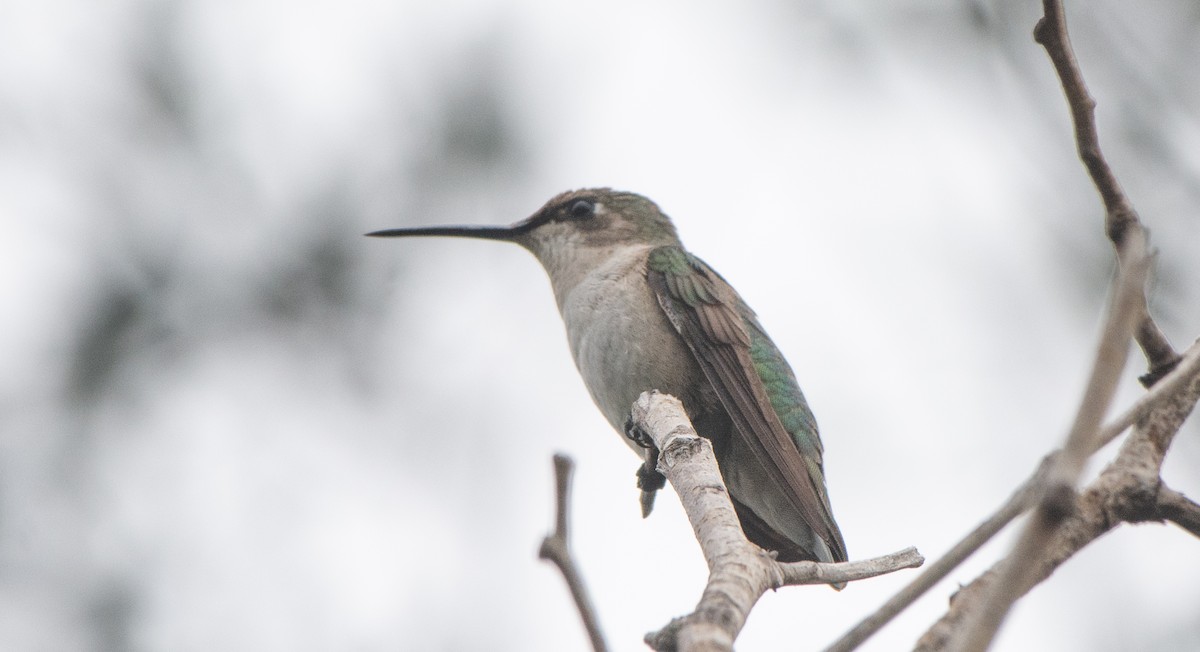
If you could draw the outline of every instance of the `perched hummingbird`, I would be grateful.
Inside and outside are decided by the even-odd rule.
[[[460,226],[388,229],[367,234],[380,237],[450,236],[515,242],[535,255],[548,273],[576,365],[596,405],[618,432],[625,432],[636,451],[641,445],[629,428],[630,406],[643,391],[656,389],[679,398],[699,434],[710,440],[745,535],[760,547],[777,552],[779,561],[846,561],[846,548],[828,501],[817,424],[788,364],[741,297],[719,274],[683,247],[672,222],[651,200],[637,194],[606,189],[587,189],[560,193],[527,219],[506,227]],[[662,482],[649,457],[639,474],[644,510]]]

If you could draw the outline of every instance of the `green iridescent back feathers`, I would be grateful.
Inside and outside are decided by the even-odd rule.
[[[722,277],[698,258],[676,245],[653,248],[647,259],[647,278],[666,314],[692,350],[706,376],[717,389],[741,436],[762,444],[752,447],[767,473],[788,488],[798,512],[839,557],[845,559],[845,546],[833,520],[825,486],[822,458],[823,452],[815,421],[796,380],[786,361],[760,326],[754,314]],[[760,409],[759,396],[767,398],[772,414]]]

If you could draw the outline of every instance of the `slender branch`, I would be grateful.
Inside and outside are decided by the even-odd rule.
[[[781,584],[773,587],[825,584],[837,584],[884,575],[906,568],[916,568],[923,565],[924,559],[914,546],[896,552],[877,557],[855,561],[835,563],[823,563],[806,561],[783,563],[777,563],[781,576]]]
[[[1001,575],[1014,557],[1010,555],[960,589],[952,596],[949,610],[923,634],[914,647],[914,652],[939,652],[945,650],[963,650],[961,635],[974,616],[983,609],[990,595],[994,593]],[[1040,581],[1049,576],[1058,565],[1091,541],[1105,533],[1120,522],[1108,520],[1102,511],[1093,508],[1103,501],[1080,498],[1073,512],[1054,533],[1046,549],[1054,553],[1025,561],[1033,582]],[[1031,587],[1032,583],[1021,584],[1021,596]]]
[[[1057,72],[1070,107],[1078,151],[1106,207],[1105,230],[1116,250],[1120,268],[1106,326],[1085,395],[1061,456],[1056,460],[1045,488],[1039,491],[1038,507],[1008,557],[998,566],[978,608],[969,613],[954,640],[954,649],[980,652],[987,650],[1013,603],[1038,581],[1034,560],[1040,559],[1061,526],[1078,506],[1073,487],[1100,434],[1100,426],[1127,358],[1127,340],[1131,335],[1138,340],[1152,370],[1142,380],[1149,387],[1180,361],[1148,313],[1144,289],[1149,260],[1146,250],[1146,233],[1134,209],[1101,152],[1095,121],[1095,102],[1087,90],[1069,40],[1061,0],[1043,0],[1044,14],[1034,29],[1035,40],[1044,46]]]
[[[1140,419],[1132,434],[1122,446],[1117,456],[1077,500],[1074,512],[1055,533],[1054,538],[1042,556],[1022,561],[1031,567],[1032,580],[1024,586],[1024,592],[1047,577],[1064,562],[1092,541],[1122,522],[1138,522],[1168,519],[1195,533],[1190,527],[1172,517],[1178,517],[1186,523],[1195,524],[1200,515],[1192,502],[1161,485],[1159,470],[1166,449],[1200,399],[1200,374],[1193,372],[1188,382],[1180,386],[1167,400],[1159,401],[1150,413]],[[951,648],[951,637],[960,629],[967,615],[982,609],[981,604],[1002,567],[1009,562],[1010,556],[962,588],[952,599],[950,610],[922,636],[915,649],[921,652],[934,652]]]
[[[745,538],[711,448],[711,443],[698,435],[678,400],[672,396],[655,391],[643,393],[633,405],[631,412],[634,424],[650,437],[659,451],[657,468],[675,487],[694,530],[710,570],[716,567],[728,548],[740,552],[758,549]]]
[[[1177,364],[1132,405],[1100,430],[1093,444],[1093,452],[1105,446],[1127,429],[1146,416],[1167,398],[1176,394],[1183,387],[1194,380],[1200,370],[1200,339],[1186,349]]]
[[[1139,378],[1144,387],[1152,387],[1178,364],[1179,357],[1146,308],[1146,312],[1139,324],[1135,337],[1142,349],[1148,362],[1150,370]]]
[[[1060,1],[1045,0],[1045,14],[1035,29],[1035,40],[1044,45],[1058,73],[1071,110],[1079,153],[1104,202],[1106,210],[1106,233],[1115,246],[1122,268],[1144,258],[1145,230],[1101,152],[1094,117],[1095,103],[1087,91],[1070,45]],[[1056,473],[1061,477],[1141,419],[1159,409],[1166,398],[1192,393],[1200,366],[1200,347],[1194,344],[1181,360],[1148,314],[1144,291],[1134,297],[1135,337],[1149,361],[1151,371],[1140,379],[1151,391],[1099,431],[1078,421],[1071,437],[1075,452]],[[1045,458],[1037,471],[1014,493],[1007,503],[901,591],[827,649],[840,652],[851,651],[915,601],[1028,507],[1033,497],[1042,491],[1054,459],[1061,456],[1058,452]],[[929,631],[940,630],[943,645],[956,627],[946,626],[952,616],[956,626],[968,609],[955,609]],[[984,595],[998,573],[995,568],[969,585],[974,593]],[[1157,470],[1172,435],[1162,435],[1165,439],[1151,456]],[[1191,511],[1180,507],[1181,519],[1190,524]],[[955,599],[958,606],[975,601]],[[1058,495],[1068,499],[1073,495],[1069,491]],[[1103,417],[1102,411],[1094,411],[1096,419]],[[1166,504],[1176,506],[1182,504],[1175,500]],[[1094,400],[1085,397],[1084,405]],[[1127,246],[1132,239],[1137,246]]]
[[[987,649],[1012,606],[1030,587],[1035,567],[1029,560],[1036,559],[1050,543],[1055,531],[1072,512],[1076,505],[1074,487],[1087,459],[1091,454],[1103,418],[1109,407],[1128,356],[1128,348],[1149,263],[1142,231],[1134,231],[1127,236],[1123,247],[1127,251],[1128,263],[1120,269],[1101,340],[1085,392],[1061,455],[1057,456],[1045,485],[1039,489],[1038,507],[1008,557],[1012,562],[1003,565],[983,604],[968,618],[959,634],[957,649],[979,652]]]
[[[551,561],[563,574],[588,634],[594,652],[606,652],[607,646],[594,608],[569,548],[569,497],[571,478],[574,464],[567,455],[557,454],[553,457],[556,481],[556,517],[555,530],[543,540],[539,552],[539,558]]]
[[[1139,232],[1145,237],[1144,229],[1134,208],[1102,153],[1095,121],[1095,100],[1091,97],[1084,81],[1070,42],[1061,0],[1043,0],[1044,14],[1035,26],[1033,39],[1044,47],[1056,70],[1069,105],[1074,126],[1077,150],[1105,205],[1105,231],[1117,251],[1119,259],[1123,263],[1125,240],[1131,232]],[[1143,300],[1135,337],[1147,359],[1150,371],[1140,379],[1149,388],[1178,363],[1179,357],[1150,315]]]
[[[1183,494],[1163,486],[1159,490],[1157,501],[1157,507],[1162,517],[1176,524],[1196,537],[1200,537],[1200,504],[1189,499]]]
[[[876,559],[842,563],[799,562],[784,564],[776,562],[769,553],[749,542],[743,533],[722,478],[709,441],[697,435],[678,399],[652,390],[643,393],[633,405],[632,416],[634,426],[651,439],[659,450],[658,469],[672,484],[692,525],[710,570],[708,582],[694,613],[674,620],[661,630],[647,635],[646,643],[656,650],[703,651],[729,651],[754,605],[765,591],[787,585],[841,583],[919,566],[924,561],[913,548]]]
[[[1057,72],[1072,115],[1078,152],[1100,194],[1106,209],[1106,233],[1118,247],[1127,227],[1138,223],[1137,215],[1111,169],[1102,155],[1095,120],[1096,101],[1090,96],[1072,48],[1066,26],[1063,6],[1060,0],[1043,0],[1044,16],[1037,22],[1033,33],[1035,41],[1044,46]]]
[[[956,544],[940,558],[931,564],[914,580],[827,648],[825,652],[848,652],[859,646],[941,581],[1034,503],[1034,489],[1043,485],[1057,451],[1045,457],[1034,471],[1000,508]],[[1132,405],[1103,427],[1091,444],[1089,454],[1095,453],[1153,411],[1168,398],[1179,393],[1190,383],[1200,381],[1200,339],[1183,352],[1180,364]]]
[[[930,565],[915,579],[886,602],[880,608],[856,625],[827,648],[825,652],[848,652],[855,649],[928,591],[962,563],[1029,507],[1035,495],[1034,489],[1042,485],[1056,453],[1045,457],[1034,474],[1023,483],[997,511],[951,548],[946,554]]]

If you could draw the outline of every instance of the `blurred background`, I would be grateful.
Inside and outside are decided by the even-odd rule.
[[[638,651],[642,634],[691,609],[705,580],[704,565],[674,494],[664,492],[651,519],[640,520],[633,474],[638,462],[593,407],[572,365],[548,283],[535,260],[520,248],[483,241],[369,241],[362,232],[401,225],[516,222],[563,189],[606,185],[650,195],[674,218],[686,244],[738,287],[791,361],[822,427],[832,502],[855,559],[914,545],[934,560],[1003,501],[1066,432],[1089,367],[1113,265],[1098,199],[1076,158],[1067,111],[1049,61],[1029,36],[1041,3],[1004,1],[598,2],[381,1],[7,0],[0,5],[0,356],[0,648],[7,650],[572,650],[587,644],[560,575],[534,555],[553,518],[551,454],[561,450],[577,459],[573,544],[613,648]],[[1200,332],[1200,82],[1200,7],[1187,0],[1132,4],[1104,0],[1068,12],[1076,49],[1098,105],[1103,146],[1160,249],[1152,306],[1168,336],[1182,349]],[[1017,606],[997,650],[1175,650],[1200,648],[1200,546],[1178,528],[1151,524],[1120,528],[1081,553]],[[915,576],[915,571],[853,584],[840,594],[820,586],[765,595],[746,626],[739,650],[816,649],[831,642]],[[945,608],[950,594],[996,560],[1012,541],[1009,530],[864,648],[905,650]],[[1163,474],[1174,488],[1200,496],[1200,430],[1192,421],[1178,437]],[[1134,353],[1117,404],[1135,400],[1143,359]]]

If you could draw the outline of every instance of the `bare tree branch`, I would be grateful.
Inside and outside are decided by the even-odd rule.
[[[798,562],[785,564],[777,563],[768,552],[749,542],[744,535],[720,473],[709,441],[697,435],[678,399],[652,390],[643,393],[633,405],[632,413],[634,424],[653,440],[659,451],[658,468],[672,484],[694,529],[710,571],[708,583],[694,613],[674,620],[661,630],[647,635],[645,640],[653,649],[685,652],[730,650],[750,611],[765,591],[787,585],[843,583],[918,566],[924,561],[912,548],[879,558],[841,563]]]
[[[1128,226],[1139,223],[1137,215],[1111,169],[1101,153],[1094,115],[1096,103],[1090,94],[1083,79],[1067,32],[1063,7],[1060,0],[1043,0],[1044,15],[1035,26],[1033,33],[1035,41],[1044,46],[1058,74],[1072,114],[1078,153],[1085,165],[1104,203],[1107,213],[1106,232],[1115,245],[1119,246]]]
[[[1076,509],[1072,487],[1084,460],[1169,399],[1188,392],[1196,380],[1200,351],[1195,344],[1181,360],[1148,314],[1144,290],[1145,268],[1128,274],[1129,267],[1147,267],[1146,231],[1100,150],[1094,118],[1095,103],[1087,91],[1068,38],[1061,1],[1044,0],[1045,15],[1034,30],[1035,40],[1045,46],[1059,76],[1072,113],[1079,153],[1104,202],[1106,213],[1105,231],[1115,248],[1123,272],[1117,279],[1126,289],[1115,291],[1111,314],[1121,318],[1111,321],[1098,355],[1090,384],[1064,452],[1051,454],[1005,505],[911,583],[829,648],[841,652],[853,649],[927,591],[1025,509],[1039,495],[1039,510],[1011,558],[1019,561],[1004,569],[1009,580],[1019,580],[1029,556],[1046,544],[1056,522]],[[1140,379],[1151,391],[1109,424],[1097,431],[1126,355],[1126,319],[1135,319],[1134,336],[1148,359],[1150,371]],[[961,649],[983,649],[995,631],[981,621],[993,615],[996,627],[1007,609],[994,603],[971,611],[963,606],[981,601],[956,598],[956,607],[921,640],[938,639],[938,647],[918,649],[942,649],[952,632],[976,638]],[[1001,581],[999,590],[990,589],[998,576],[999,564],[958,595],[989,596],[1008,605],[1034,584],[1012,593],[1016,583]],[[1155,479],[1172,432],[1145,461],[1155,468]],[[1187,524],[1193,512],[1182,499],[1166,501]],[[985,613],[977,623],[961,627],[964,613]],[[1103,532],[1099,530],[1086,537],[1073,537],[1083,545]]]
[[[1055,453],[1044,458],[1037,471],[1018,488],[1001,508],[957,543],[944,555],[928,567],[914,580],[891,598],[875,612],[863,620],[827,648],[825,652],[848,652],[855,649],[923,595],[962,563],[1029,507],[1035,494],[1034,489],[1041,486],[1051,466]]]
[[[1134,209],[1101,152],[1094,116],[1095,102],[1087,90],[1071,46],[1060,0],[1043,0],[1044,14],[1034,29],[1035,40],[1044,46],[1060,79],[1072,114],[1078,151],[1106,207],[1105,230],[1116,250],[1120,269],[1109,314],[1088,387],[1063,451],[1054,464],[1046,485],[1039,492],[1038,507],[1009,556],[989,572],[979,605],[969,612],[951,642],[952,649],[980,652],[988,648],[1013,603],[1042,579],[1037,561],[1048,557],[1059,530],[1082,506],[1074,493],[1074,483],[1100,437],[1100,423],[1110,403],[1127,356],[1126,340],[1133,332],[1152,368],[1141,380],[1149,387],[1178,365],[1180,360],[1148,313],[1144,288],[1149,261],[1146,249],[1146,233]],[[1101,533],[1095,532],[1081,540],[1083,545]],[[1155,482],[1160,462],[1154,465]]]
[[[1051,541],[1055,531],[1076,507],[1075,485],[1087,459],[1094,450],[1093,444],[1115,392],[1128,355],[1128,349],[1149,263],[1142,232],[1138,230],[1127,234],[1123,248],[1135,250],[1127,252],[1127,263],[1121,267],[1103,334],[1086,390],[1062,453],[1056,457],[1045,485],[1036,490],[1039,496],[1036,510],[1008,557],[1011,561],[1003,565],[984,602],[965,622],[954,649],[980,652],[987,649],[1014,602],[1030,588],[1036,567],[1028,561],[1039,557]]]
[[[1193,370],[1188,380],[1140,421],[1115,458],[1076,500],[1075,512],[1062,523],[1040,557],[1022,560],[1030,566],[1030,580],[1023,588],[1022,594],[1047,577],[1059,566],[1089,543],[1123,522],[1159,521],[1177,515],[1193,525],[1200,516],[1193,502],[1162,486],[1159,471],[1168,446],[1200,398],[1200,374]],[[962,625],[966,615],[979,609],[997,575],[1011,557],[1001,561],[959,591],[952,599],[949,611],[922,636],[915,649],[921,652],[934,652],[951,648],[951,638]],[[1195,533],[1189,526],[1182,526]]]
[[[1034,35],[1035,41],[1044,46],[1056,70],[1069,105],[1074,125],[1078,153],[1102,198],[1106,210],[1105,231],[1117,251],[1119,260],[1124,264],[1124,245],[1129,233],[1135,231],[1144,233],[1139,217],[1101,151],[1095,120],[1095,100],[1091,97],[1084,81],[1069,39],[1061,0],[1043,0],[1044,14],[1035,26]],[[1146,387],[1150,387],[1178,363],[1179,357],[1149,314],[1143,300],[1135,336],[1147,359],[1150,371],[1140,379]]]
[[[570,552],[569,543],[569,496],[573,462],[567,455],[557,454],[553,457],[556,481],[556,522],[554,532],[543,540],[539,552],[539,558],[551,561],[563,574],[588,634],[594,652],[606,652],[607,647],[596,613],[577,567]]]
[[[1159,492],[1157,502],[1158,511],[1162,516],[1195,536],[1200,538],[1200,505],[1189,499],[1183,494],[1162,486]]]
[[[1037,488],[1044,485],[1054,458],[1061,453],[1057,451],[1045,457],[1035,470],[1001,507],[936,561],[931,564],[913,581],[827,648],[826,652],[848,652],[855,649],[932,588],[1033,504]],[[1090,447],[1089,454],[1094,454],[1148,414],[1169,397],[1173,396],[1200,376],[1200,340],[1186,350],[1182,356],[1181,363],[1129,408],[1102,428]]]
[[[1192,344],[1182,355],[1177,365],[1157,382],[1134,404],[1100,430],[1092,447],[1094,452],[1105,446],[1138,421],[1146,416],[1168,397],[1173,396],[1185,385],[1193,380],[1200,369],[1200,340]]]
[[[924,560],[915,547],[909,547],[902,550],[883,556],[850,562],[824,563],[805,561],[782,563],[776,562],[781,572],[781,584],[769,588],[780,588],[784,586],[812,585],[817,584],[837,584],[884,575],[900,569],[921,567]]]

